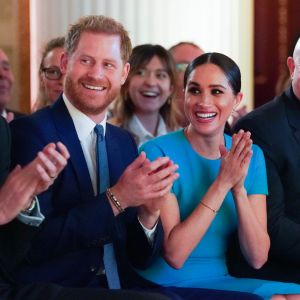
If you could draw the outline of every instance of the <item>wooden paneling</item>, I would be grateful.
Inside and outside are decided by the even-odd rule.
[[[19,38],[18,36],[19,42],[18,40],[19,48],[19,59],[20,71],[18,75],[20,84],[19,89],[19,106],[21,111],[29,113],[30,111],[30,50],[30,0],[18,0],[18,13],[19,19],[18,30]]]
[[[255,108],[271,100],[275,95],[275,89],[277,81],[283,72],[286,72],[286,60],[295,42],[295,37],[300,34],[300,24],[299,20],[300,12],[300,0],[255,0],[254,39],[254,55],[255,93]]]

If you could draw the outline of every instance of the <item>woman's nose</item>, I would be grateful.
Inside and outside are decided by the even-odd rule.
[[[145,75],[145,83],[149,85],[155,85],[156,83],[156,77],[154,72],[152,71],[147,71]]]

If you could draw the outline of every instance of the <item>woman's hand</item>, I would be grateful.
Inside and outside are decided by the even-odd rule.
[[[237,134],[232,135],[232,146],[229,152],[226,149],[224,145],[220,145],[221,160],[221,165],[220,170],[218,176],[218,180],[224,184],[228,189],[233,189],[233,191],[237,191],[244,187],[244,181],[248,171],[248,169],[252,154],[251,145],[252,147],[252,141],[250,137],[251,136],[250,132],[245,132],[241,130]]]

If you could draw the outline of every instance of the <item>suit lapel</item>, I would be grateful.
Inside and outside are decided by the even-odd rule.
[[[53,113],[53,118],[55,125],[57,131],[61,141],[65,144],[69,151],[70,155],[69,164],[71,163],[77,178],[80,189],[82,193],[82,199],[94,196],[91,180],[87,180],[90,176],[79,139],[77,135],[76,130],[71,117],[67,109],[61,96],[60,97],[51,108]]]
[[[292,129],[296,140],[300,146],[300,117],[299,119],[300,113],[300,102],[295,96],[291,88],[284,92],[286,96],[284,102],[285,102],[286,112],[288,122]]]

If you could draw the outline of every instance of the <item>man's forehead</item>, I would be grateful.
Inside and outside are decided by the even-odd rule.
[[[203,50],[192,45],[187,44],[183,44],[174,49],[175,50],[171,52],[176,62],[182,62],[188,63],[198,56],[204,53],[204,51]]]
[[[300,57],[300,40],[299,38],[295,46],[293,54],[293,58],[298,60]]]
[[[0,59],[1,63],[5,62],[5,63],[9,64],[9,60],[8,57],[4,51],[0,48]]]

